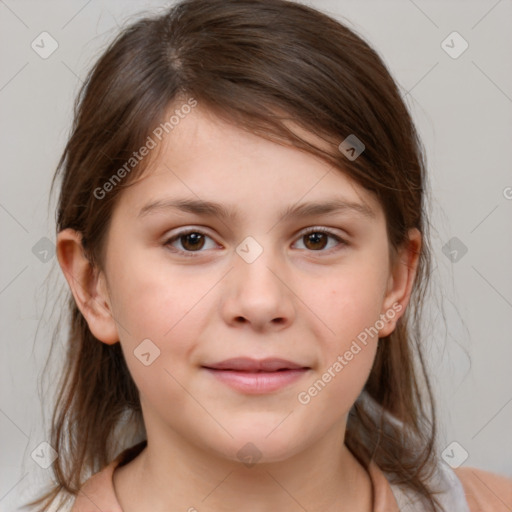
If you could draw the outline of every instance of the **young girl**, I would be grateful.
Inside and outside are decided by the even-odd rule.
[[[62,179],[57,219],[57,256],[72,293],[69,344],[61,391],[53,419],[50,444],[60,455],[52,465],[57,485],[33,504],[46,511],[57,502],[75,512],[244,511],[504,511],[512,508],[512,481],[472,467],[453,469],[442,458],[437,442],[434,402],[421,352],[420,320],[431,264],[425,208],[425,165],[420,140],[394,81],[379,57],[360,37],[339,22],[307,6],[283,0],[184,0],[158,16],[142,19],[122,32],[95,65],[80,94],[72,133],[58,168]]]

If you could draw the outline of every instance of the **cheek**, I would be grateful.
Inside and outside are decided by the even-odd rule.
[[[376,323],[379,319],[381,304],[379,300],[382,285],[378,275],[370,269],[356,269],[352,266],[350,271],[340,272],[336,281],[330,281],[322,292],[321,288],[311,299],[314,305],[310,308],[318,312],[322,322],[316,322],[318,327],[315,336],[319,344],[320,367],[314,381],[308,383],[311,387],[305,390],[304,401],[311,400],[313,409],[317,408],[317,413],[327,415],[333,419],[342,412],[348,412],[361,392],[370,373],[374,360],[378,342],[378,330]]]
[[[174,286],[167,286],[168,278],[162,278],[157,269],[150,270],[146,268],[143,272],[127,274],[129,279],[118,279],[116,293],[117,299],[114,303],[118,322],[118,332],[125,359],[133,379],[142,393],[147,396],[159,395],[165,389],[178,402],[182,399],[183,391],[171,376],[175,376],[178,382],[182,381],[183,372],[187,370],[185,362],[190,360],[195,341],[199,339],[198,332],[197,312],[192,303],[194,298],[185,296],[179,282]],[[119,277],[123,275],[120,268]]]
[[[126,352],[133,352],[143,340],[149,339],[158,347],[160,354],[158,361],[171,371],[175,370],[181,372],[185,362],[189,361],[208,320],[211,319],[212,296],[211,292],[218,279],[215,275],[203,275],[193,274],[185,268],[175,267],[160,263],[137,265],[134,257],[129,261],[121,262],[113,271],[113,283],[115,291],[115,310],[120,322],[126,329],[119,328],[120,340]]]
[[[338,413],[348,413],[362,391],[369,376],[374,361],[377,344],[373,342],[366,345],[356,342],[350,344],[349,348],[340,354],[341,358],[329,366],[321,377],[322,383],[326,380],[325,389],[321,392],[326,394],[324,403],[327,408],[332,407],[333,409],[332,413],[335,418]]]
[[[174,408],[169,413],[171,419],[175,411],[186,406],[186,395],[179,383],[186,382],[192,353],[199,338],[201,326],[197,316],[201,313],[201,303],[194,307],[197,302],[196,293],[187,295],[183,293],[179,282],[174,286],[165,286],[169,280],[156,277],[153,272],[146,272],[140,276],[132,275],[119,288],[119,292],[123,294],[120,304],[121,316],[120,320],[126,330],[119,328],[120,339],[124,355],[131,375],[142,395],[155,406],[167,408],[168,403],[172,402]]]
[[[348,343],[366,329],[375,325],[381,311],[383,290],[382,279],[371,270],[359,271],[352,269],[340,273],[335,280],[331,279],[323,289],[319,289],[314,295],[310,295],[311,309],[318,314],[327,330],[322,337],[326,338],[325,333],[329,333],[328,338],[335,343],[337,349],[341,349]]]
[[[142,250],[138,252],[133,251],[127,258],[112,265],[113,306],[118,317],[127,324],[127,329],[132,337],[142,337],[162,339],[187,316],[187,312],[192,309],[193,303],[199,300],[201,290],[191,284],[189,279],[181,271],[165,266],[158,262],[151,262]]]
[[[361,393],[370,374],[377,347],[377,342],[362,343],[356,340],[347,339],[339,342],[336,348],[330,349],[325,365],[319,368],[313,379],[302,388],[297,396],[298,406],[307,417],[320,417],[325,425],[333,424],[348,414]]]

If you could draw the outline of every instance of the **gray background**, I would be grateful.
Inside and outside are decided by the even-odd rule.
[[[466,456],[465,464],[512,476],[512,346],[511,340],[512,314],[512,186],[511,157],[512,115],[511,0],[456,1],[398,0],[385,2],[318,0],[310,4],[344,20],[379,52],[400,86],[426,148],[433,199],[431,208],[434,288],[426,319],[426,348],[438,400],[441,446],[455,464]],[[117,33],[118,29],[144,9],[154,12],[165,8],[166,2],[120,1],[28,1],[0,0],[0,42],[3,54],[0,69],[1,160],[0,217],[2,236],[0,283],[2,354],[0,361],[0,510],[16,510],[21,501],[33,497],[32,491],[49,480],[49,471],[39,466],[30,455],[36,450],[46,450],[44,423],[50,415],[41,398],[54,396],[55,366],[62,357],[64,333],[54,337],[54,327],[59,324],[65,283],[51,248],[55,240],[53,205],[48,209],[49,185],[70,128],[73,101],[80,83],[106,43]],[[58,49],[44,60],[30,45],[45,30],[58,42]],[[457,58],[450,57],[441,44],[455,30],[469,43],[468,49]],[[55,343],[51,371],[42,374],[52,338]],[[454,51],[461,49],[460,41],[447,39]]]

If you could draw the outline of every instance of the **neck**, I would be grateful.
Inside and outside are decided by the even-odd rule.
[[[152,437],[148,431],[148,445],[134,460],[114,471],[114,486],[123,511],[148,510],[155,512],[175,510],[210,512],[243,510],[247,512],[260,512],[276,509],[284,512],[301,510],[329,512],[333,511],[369,512],[372,508],[372,485],[367,473],[343,442],[345,430],[341,433],[332,431],[308,448],[284,460],[255,464],[251,466],[206,452],[173,434],[171,442],[161,443],[162,436],[154,436],[158,441],[152,442]]]

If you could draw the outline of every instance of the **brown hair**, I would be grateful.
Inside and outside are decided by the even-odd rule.
[[[426,209],[426,182],[424,152],[411,118],[398,89],[382,60],[363,38],[338,21],[310,7],[285,0],[183,0],[164,13],[138,20],[120,33],[91,70],[77,98],[73,128],[53,180],[62,177],[57,214],[57,231],[70,227],[82,233],[85,253],[96,268],[102,268],[104,244],[111,212],[123,188],[130,185],[147,168],[148,159],[141,160],[126,177],[99,200],[96,193],[147,140],[153,129],[164,121],[170,107],[192,98],[220,118],[268,139],[291,145],[317,155],[376,195],[385,211],[389,242],[393,252],[407,241],[407,230],[415,226],[423,235],[419,265],[409,306],[391,335],[379,342],[375,362],[363,392],[380,405],[382,413],[375,415],[366,401],[357,400],[349,414],[345,443],[366,468],[371,459],[396,482],[422,495],[431,510],[440,510],[435,491],[428,481],[435,464],[436,426],[433,396],[421,350],[420,321],[431,265]],[[45,495],[25,506],[49,506],[63,492],[75,496],[84,479],[108,464],[119,451],[145,436],[138,393],[118,343],[110,346],[95,339],[71,296],[69,302],[71,317],[66,359],[52,419],[50,444],[61,454],[52,465],[55,484]],[[337,147],[351,133],[364,143],[365,151],[355,160],[348,159]],[[330,151],[323,150],[298,137],[287,126],[289,120],[328,142]]]

